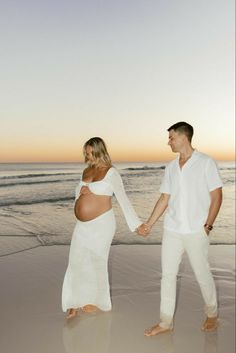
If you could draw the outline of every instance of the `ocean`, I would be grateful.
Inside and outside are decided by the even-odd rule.
[[[0,256],[38,246],[69,244],[76,220],[73,211],[76,186],[80,178],[85,165],[81,163],[60,163],[58,164],[0,164]],[[159,190],[166,163],[160,162],[153,163],[114,163],[122,177],[127,194],[141,220],[145,221],[150,214],[160,194]],[[222,206],[211,235],[211,244],[235,244],[235,164],[231,162],[217,162],[224,185],[223,191],[224,197]],[[159,220],[153,229],[151,235],[145,239],[130,232],[115,197],[113,197],[113,204],[117,222],[117,230],[113,240],[113,244],[161,244],[163,217]]]

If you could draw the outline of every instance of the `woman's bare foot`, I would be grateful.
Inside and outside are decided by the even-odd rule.
[[[78,309],[71,308],[71,310],[70,308],[66,317],[68,319],[70,319],[76,317],[78,312]]]
[[[217,329],[218,325],[218,318],[217,316],[215,317],[207,317],[204,323],[203,324],[201,329],[204,331],[208,332],[211,331],[215,331]]]
[[[145,330],[144,335],[148,337],[158,335],[158,334],[168,332],[173,331],[173,328],[164,328],[162,327],[158,324],[150,328]]]
[[[82,311],[86,313],[92,313],[97,311],[98,309],[97,307],[91,304],[88,304],[81,308]]]

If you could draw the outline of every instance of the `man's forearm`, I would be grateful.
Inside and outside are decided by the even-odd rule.
[[[148,225],[151,227],[156,223],[156,222],[162,215],[168,206],[169,195],[165,194],[162,194],[158,200],[153,210],[151,215],[146,223]]]
[[[212,192],[211,193],[211,202],[208,215],[206,222],[206,224],[210,225],[214,225],[213,224],[217,216],[221,206],[222,202],[222,189],[220,188],[218,189],[217,189]]]

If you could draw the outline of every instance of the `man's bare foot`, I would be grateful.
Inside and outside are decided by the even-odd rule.
[[[162,327],[158,324],[150,328],[145,330],[144,335],[148,337],[157,335],[162,333],[169,332],[173,331],[173,328],[164,328]]]
[[[216,317],[207,317],[204,323],[203,324],[201,329],[204,331],[208,332],[211,331],[215,331],[217,328],[219,323],[217,315]]]
[[[70,308],[66,317],[67,319],[71,319],[77,316],[78,310],[78,309],[71,308],[71,310]]]
[[[92,313],[97,311],[98,309],[97,307],[91,304],[88,304],[81,308],[82,311],[86,313]]]

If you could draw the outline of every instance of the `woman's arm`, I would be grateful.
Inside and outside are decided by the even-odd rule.
[[[132,232],[136,230],[138,226],[142,224],[142,223],[137,216],[135,211],[128,198],[125,191],[122,179],[120,175],[116,169],[114,168],[110,176],[109,175],[109,180],[112,186],[113,191],[118,202],[122,210],[125,217],[127,223],[129,227]]]

